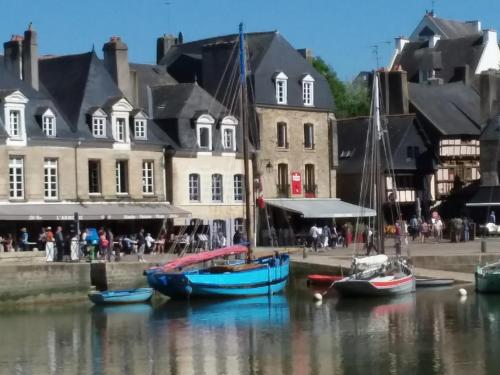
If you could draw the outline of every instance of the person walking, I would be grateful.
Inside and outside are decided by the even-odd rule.
[[[114,236],[110,228],[107,228],[106,233],[106,238],[108,241],[108,246],[106,250],[106,260],[110,263],[113,255],[114,245]]]
[[[323,238],[323,247],[325,248],[329,248],[332,236],[332,234],[329,226],[327,225],[326,224],[323,228],[322,232]]]
[[[21,231],[19,239],[19,247],[20,251],[25,251],[29,250],[28,241],[28,233],[26,228],[24,227],[20,229],[22,230]]]
[[[488,221],[490,223],[496,224],[496,220],[495,211],[492,210],[490,213]]]
[[[137,235],[137,251],[138,261],[142,263],[146,262],[145,261],[144,259],[145,245],[146,245],[145,240],[144,230],[142,227]]]
[[[413,242],[419,235],[419,223],[417,218],[414,214],[410,220],[410,230]]]
[[[315,252],[317,252],[317,249],[319,237],[319,230],[315,223],[314,223],[310,229],[309,232],[309,234],[311,238],[312,246]]]
[[[469,241],[469,233],[470,229],[469,225],[469,221],[467,217],[464,217],[463,220],[463,241]]]
[[[58,226],[56,230],[55,237],[55,247],[56,251],[55,252],[54,257],[56,261],[61,261],[63,260],[64,250],[64,237],[63,233],[62,228],[61,226]]]
[[[53,232],[52,231],[50,226],[46,228],[46,242],[45,246],[46,256],[46,262],[54,262],[54,241],[55,241]]]
[[[43,227],[42,227],[38,237],[37,246],[39,251],[45,251],[46,243],[47,242],[46,235],[46,229]]]

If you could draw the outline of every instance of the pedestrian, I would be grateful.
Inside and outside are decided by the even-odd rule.
[[[107,228],[106,233],[106,238],[108,242],[108,246],[106,250],[106,260],[110,263],[113,255],[114,245],[114,236],[110,228]]]
[[[469,241],[469,233],[470,229],[469,225],[469,221],[467,217],[464,217],[463,220],[463,241]]]
[[[158,239],[155,246],[156,247],[155,252],[159,254],[163,254],[164,253],[164,249],[167,236],[166,229],[164,228],[162,228],[158,236]]]
[[[45,251],[46,241],[46,229],[43,227],[42,227],[38,237],[37,246],[39,251]]]
[[[323,233],[323,247],[326,248],[330,246],[330,243],[332,235],[330,228],[327,224],[323,228],[322,235]]]
[[[331,246],[332,248],[336,248],[337,247],[338,237],[338,233],[335,225],[332,225],[331,230]]]
[[[226,239],[222,231],[219,231],[216,237],[216,247],[219,248],[224,248],[226,245]]]
[[[492,210],[490,213],[488,221],[490,223],[496,224],[496,220],[495,211]]]
[[[54,257],[56,261],[61,261],[63,260],[64,248],[64,237],[61,225],[56,228],[55,239],[55,249],[56,249]]]
[[[73,230],[70,240],[70,258],[71,262],[78,262],[80,258],[80,250],[79,237],[77,232]]]
[[[414,214],[410,220],[410,234],[412,237],[413,242],[419,235],[419,223],[417,218]]]
[[[142,227],[137,235],[137,251],[138,261],[143,263],[145,262],[144,257],[145,247],[146,243],[145,242],[144,230]]]
[[[319,230],[315,222],[311,227],[309,231],[310,239],[311,237],[311,243],[313,248],[316,253],[317,251],[317,249],[319,237]]]
[[[420,233],[421,243],[425,243],[427,236],[428,238],[429,232],[429,225],[425,220],[421,222],[420,229]]]
[[[49,225],[46,229],[46,243],[45,247],[46,255],[46,261],[49,262],[53,262],[54,260],[54,241],[55,243],[54,235],[52,231],[50,226]]]
[[[147,253],[152,252],[154,243],[154,238],[152,237],[150,233],[147,233],[145,237],[146,245],[146,250],[145,250]]]
[[[233,237],[233,245],[240,244],[241,242],[241,234],[237,228]]]
[[[21,231],[19,239],[19,247],[20,251],[25,251],[29,250],[28,239],[28,233],[26,228],[24,227],[20,229],[22,230]]]

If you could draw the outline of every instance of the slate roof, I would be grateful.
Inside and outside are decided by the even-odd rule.
[[[13,75],[4,68],[3,55],[0,59],[0,81],[1,101],[6,96],[18,90],[29,99],[25,109],[25,124],[28,141],[42,139],[51,141],[54,139],[72,138],[71,130],[65,118],[58,109],[54,101],[45,91],[42,84],[39,91],[34,90],[27,82],[21,80]],[[56,117],[56,130],[57,138],[46,137],[42,130],[39,115],[41,108],[50,108],[54,113]],[[2,122],[2,128],[0,137],[8,137]]]
[[[426,83],[419,84],[409,83],[408,88],[410,102],[417,112],[423,116],[444,136],[479,136],[481,131],[480,112],[480,98],[478,93],[471,87],[466,85],[461,82],[457,82],[440,85],[430,85]]]
[[[110,120],[106,125],[106,139],[93,137],[88,121],[89,111],[110,106],[123,97],[123,93],[119,89],[102,62],[93,51],[86,53],[41,59],[39,63],[40,80],[50,94],[56,101],[64,115],[69,119],[76,137],[85,139],[100,143],[113,143]],[[139,144],[143,143],[156,144],[167,144],[170,140],[157,126],[153,121],[148,120],[148,139],[144,141],[138,140],[133,141]]]
[[[450,20],[436,17],[431,14],[426,14],[424,17],[440,31],[440,35],[445,38],[458,38],[474,34],[478,34],[477,26],[471,22],[466,22],[454,20]]]
[[[405,45],[402,52],[397,56],[394,62],[394,66],[399,65],[406,71],[410,82],[419,82],[419,70],[426,71],[436,69],[436,77],[441,78],[446,82],[451,82],[461,80],[461,77],[456,77],[456,73],[455,68],[469,65],[471,72],[474,72],[485,47],[483,44],[483,36],[478,34],[473,35],[454,39],[445,39],[439,40],[434,48],[428,48],[428,41],[422,42],[410,42]]]
[[[254,89],[255,103],[265,105],[276,105],[276,94],[273,76],[276,72],[283,71],[288,77],[288,106],[305,108],[302,101],[302,89],[300,78],[305,74],[309,74],[315,79],[314,88],[314,108],[306,107],[307,110],[318,109],[330,111],[334,111],[334,102],[326,79],[312,67],[298,51],[277,31],[270,32],[246,33],[245,38],[248,54],[248,68],[249,81]],[[169,50],[160,63],[167,66],[168,71],[177,79],[184,82],[192,82],[197,74],[202,73],[202,53],[204,45],[221,46],[227,45],[229,49],[237,41],[238,35],[232,34],[175,45]],[[205,85],[210,94],[215,95],[215,86],[212,81],[213,88]],[[236,63],[238,57],[237,48],[233,54]],[[223,72],[226,59],[218,68]]]
[[[386,116],[390,147],[391,146],[394,169],[401,171],[412,171],[421,170],[423,167],[432,169],[434,167],[429,164],[429,160],[425,160],[423,165],[421,158],[407,158],[407,146],[418,147],[421,155],[425,153],[427,149],[426,144],[422,135],[422,129],[418,125],[418,120],[414,114],[407,114],[405,115],[394,115]],[[362,172],[366,147],[366,141],[367,133],[370,122],[370,117],[356,117],[358,118],[342,119],[337,120],[339,164],[338,174],[358,174]]]

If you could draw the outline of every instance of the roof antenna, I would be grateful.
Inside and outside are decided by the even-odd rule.
[[[380,65],[379,52],[379,46],[383,44],[389,45],[393,42],[388,41],[384,41],[384,42],[377,43],[368,47],[372,48],[372,51],[375,56],[376,60],[376,69],[379,69]]]
[[[166,28],[168,33],[170,30],[170,9],[171,1],[165,1],[164,4],[165,5],[167,6],[167,26]]]

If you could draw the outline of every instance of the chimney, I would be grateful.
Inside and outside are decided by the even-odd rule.
[[[305,58],[308,63],[312,64],[313,60],[313,55],[312,50],[308,48],[303,48],[305,49],[298,49],[297,51]]]
[[[157,57],[156,61],[159,65],[161,61],[170,49],[172,47],[179,44],[182,44],[183,40],[183,36],[180,32],[178,38],[171,34],[165,34],[157,39]]]
[[[23,80],[30,84],[34,89],[38,91],[39,87],[38,60],[38,56],[37,35],[36,31],[32,29],[31,22],[28,28],[29,29],[24,32],[24,36],[22,52],[23,66]]]
[[[406,37],[402,36],[398,36],[400,37],[395,38],[395,46],[397,53],[401,53],[402,52],[404,47],[409,41]]]
[[[393,70],[391,71],[385,71],[381,72],[381,86],[387,114],[409,114],[408,84],[406,71],[400,70]]]
[[[103,47],[104,59],[104,63],[106,68],[109,72],[123,94],[128,100],[133,102],[130,79],[130,70],[128,60],[128,48],[126,44],[122,42],[120,37],[115,36],[111,37],[109,42],[105,43]]]
[[[490,70],[481,73],[479,79],[480,107],[480,119],[482,125],[488,120],[500,114],[500,75],[498,71],[494,70]]]
[[[466,21],[466,24],[470,24],[473,25],[475,30],[479,33],[481,32],[481,22],[477,20],[473,20],[475,21]]]
[[[493,30],[489,29],[483,31],[483,45],[485,45],[491,43],[498,43],[497,38],[497,34],[496,30]]]
[[[471,80],[470,66],[467,64],[463,66],[454,67],[454,74],[451,81],[454,82],[462,81],[465,85],[470,86]]]
[[[430,48],[435,48],[437,43],[441,38],[441,36],[436,34],[431,36],[430,36],[428,44],[429,49]]]
[[[16,78],[22,79],[22,45],[23,37],[19,35],[12,35],[11,40],[4,43],[4,64],[7,71],[13,74]]]

